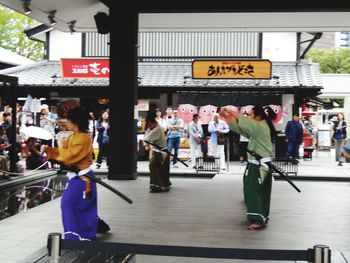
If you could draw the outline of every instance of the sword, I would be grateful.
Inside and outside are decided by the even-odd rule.
[[[144,142],[149,144],[153,146],[159,150],[164,152],[173,157],[178,161],[180,162],[187,167],[188,167],[188,164],[187,164],[183,161],[176,157],[165,148],[161,148],[161,147],[148,141],[144,140]]]
[[[123,199],[130,204],[133,202],[131,199],[130,199],[125,195],[111,186],[107,184],[101,180],[95,177],[91,176],[87,174],[81,175],[84,176],[101,185],[114,193]],[[50,159],[50,162],[55,163],[61,163],[56,160],[52,159]],[[72,166],[69,167],[72,169],[76,169],[76,167]]]
[[[85,174],[86,175],[82,175],[103,186],[111,191],[123,199],[130,204],[133,202],[131,199],[130,199],[125,195],[111,186],[107,184],[101,180],[95,177]]]
[[[300,193],[301,191],[289,178],[288,174],[280,168],[271,162],[266,162],[266,166],[267,165],[274,171],[278,173],[281,177],[282,178],[288,182],[296,191]],[[248,153],[249,153],[253,156],[259,161],[263,158],[262,157],[256,153],[248,149],[246,149]]]

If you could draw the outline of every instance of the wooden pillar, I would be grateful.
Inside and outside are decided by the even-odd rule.
[[[137,58],[138,14],[133,5],[133,1],[117,1],[110,10],[110,20],[111,25],[110,34],[110,87],[111,91],[110,104],[110,137],[109,168],[108,179],[115,180],[127,180],[136,179],[137,175],[136,166],[137,161],[136,146],[136,126],[137,122],[134,118],[134,108],[137,103]]]

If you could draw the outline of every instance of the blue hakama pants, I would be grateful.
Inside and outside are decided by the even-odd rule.
[[[69,180],[63,194],[61,201],[61,207],[64,232],[64,239],[85,240],[92,240],[96,238],[98,218],[97,211],[97,198],[96,183],[89,179],[86,179],[90,181],[91,194],[86,194],[87,185],[85,180],[78,176]],[[90,171],[87,175],[94,176],[93,171]]]

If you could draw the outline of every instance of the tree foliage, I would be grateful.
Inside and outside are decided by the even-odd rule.
[[[29,39],[23,31],[28,28],[35,26],[39,24],[37,21],[19,13],[0,5],[0,47],[10,50],[29,59],[36,61],[43,59],[44,49],[43,43]]]
[[[350,48],[333,48],[331,49],[312,49],[307,53],[306,58],[311,58],[313,62],[320,64],[320,69],[321,73],[327,73],[350,74]]]

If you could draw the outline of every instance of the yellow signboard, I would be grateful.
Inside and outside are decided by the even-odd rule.
[[[195,79],[271,79],[272,65],[271,61],[267,60],[194,60],[192,63],[192,78]]]

